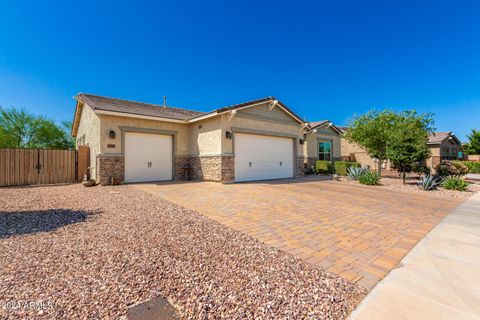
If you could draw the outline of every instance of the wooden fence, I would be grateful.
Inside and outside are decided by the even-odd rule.
[[[78,155],[78,150],[29,149],[11,148],[0,148],[0,186],[12,186],[29,185],[46,184],[73,183],[81,181],[84,169],[87,164],[82,164],[82,171],[79,170]]]

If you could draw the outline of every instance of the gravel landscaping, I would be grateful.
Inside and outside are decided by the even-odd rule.
[[[121,318],[125,316],[129,306],[160,296],[167,297],[177,308],[183,318],[204,319],[303,319],[344,319],[365,295],[364,290],[335,274],[326,272],[295,257],[209,219],[200,214],[127,186],[85,188],[79,185],[0,189],[0,319],[32,318],[65,319]],[[20,301],[44,302],[45,308],[19,308],[11,310],[12,306]]]
[[[435,190],[425,191],[418,187],[418,184],[420,180],[418,177],[409,177],[406,184],[404,186],[402,179],[397,177],[385,176],[381,178],[380,185],[376,186],[369,186],[363,185],[356,181],[349,180],[347,177],[343,177],[339,176],[331,182],[338,183],[345,183],[354,184],[371,188],[379,188],[397,191],[422,193],[424,194],[443,197],[451,197],[455,198],[466,199],[470,197],[476,193],[480,191],[480,184],[473,183],[468,186],[468,191],[461,191],[449,190],[439,187]]]

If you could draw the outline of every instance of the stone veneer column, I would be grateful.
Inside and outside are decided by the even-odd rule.
[[[222,156],[221,177],[221,181],[224,182],[233,182],[234,180],[234,156]]]
[[[98,155],[96,160],[97,164],[97,174],[96,178],[98,182],[102,185],[106,185],[119,184],[124,182],[125,173],[124,162],[124,155]]]
[[[213,181],[220,182],[222,179],[222,156],[203,156],[201,157],[192,157],[190,163],[191,163],[192,179],[197,180]]]
[[[174,180],[187,180],[185,176],[184,169],[185,165],[191,162],[191,157],[187,156],[176,156],[174,160]],[[190,179],[192,179],[192,171],[191,169],[190,175]]]
[[[295,177],[302,177],[305,175],[304,171],[305,161],[303,156],[297,156],[296,171]]]

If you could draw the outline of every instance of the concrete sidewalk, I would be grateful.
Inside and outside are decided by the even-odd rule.
[[[477,193],[458,207],[455,211],[444,218],[401,262],[398,267],[390,272],[369,294],[352,314],[349,319],[361,320],[390,319],[388,320],[405,319],[480,319],[480,193]]]

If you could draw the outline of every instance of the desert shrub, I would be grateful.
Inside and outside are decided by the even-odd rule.
[[[336,174],[343,176],[347,176],[348,171],[347,173],[348,168],[353,167],[358,167],[362,166],[358,163],[357,162],[337,161],[335,161],[334,164],[334,170]]]
[[[332,162],[328,161],[318,160],[315,167],[317,173],[320,174],[331,174],[334,172],[334,168]]]
[[[355,166],[352,166],[347,168],[347,173],[348,179],[353,180],[359,180],[360,176],[364,174],[367,170],[368,171],[370,170],[367,168],[363,168]]]
[[[418,185],[422,189],[428,191],[436,189],[439,184],[441,183],[441,179],[439,177],[435,176],[427,175],[423,175],[425,176],[422,176],[421,180]]]
[[[445,179],[444,179],[442,183],[442,187],[446,189],[452,190],[463,191],[467,191],[468,185],[468,183],[463,179],[459,177],[449,177]]]
[[[442,177],[446,177],[450,176],[457,177],[467,174],[469,172],[468,167],[461,162],[455,161],[451,161],[443,160],[435,169],[438,175]]]
[[[480,173],[480,162],[464,161],[463,161],[459,163],[461,163],[465,165],[469,170],[469,173]]]
[[[361,184],[370,185],[378,185],[380,180],[380,175],[376,172],[370,170],[366,170],[362,175],[361,174],[358,180]]]

